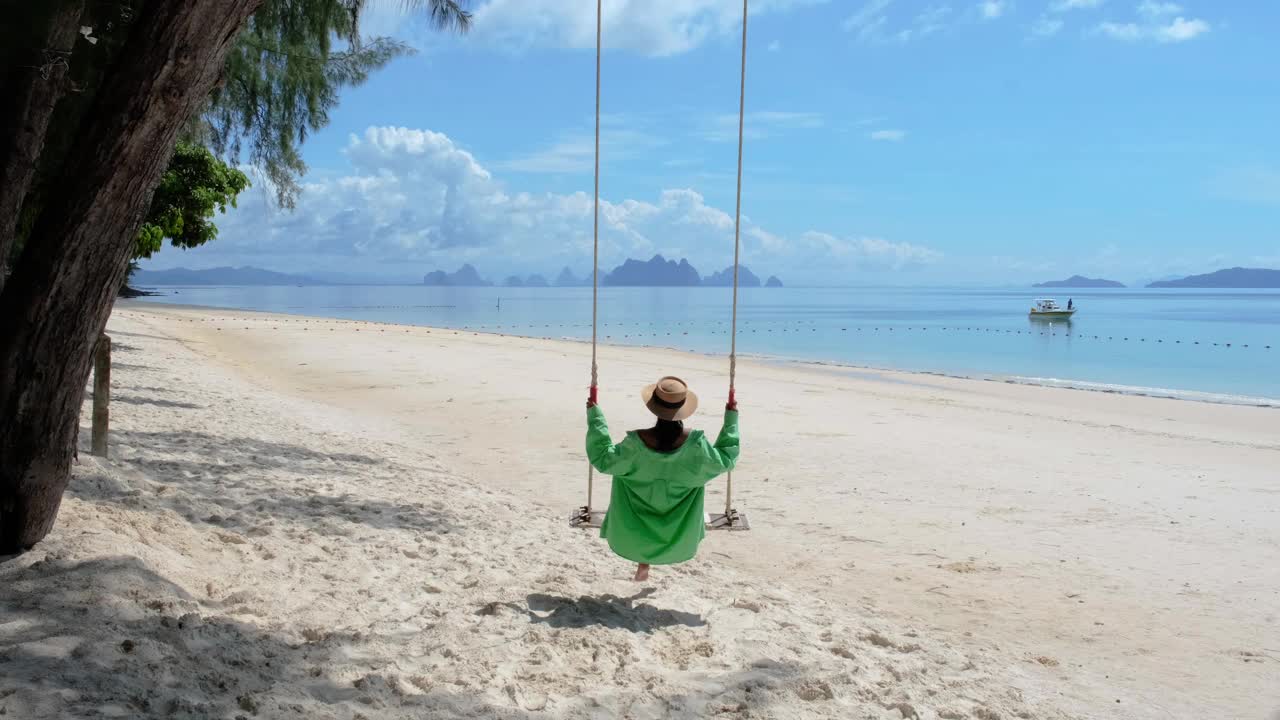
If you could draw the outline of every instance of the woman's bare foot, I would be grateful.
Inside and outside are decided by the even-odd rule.
[[[643,563],[639,563],[634,578],[634,582],[643,582],[648,580],[650,565]]]

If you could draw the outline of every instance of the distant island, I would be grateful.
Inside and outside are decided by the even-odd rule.
[[[733,268],[729,267],[704,278],[686,259],[669,260],[659,254],[646,261],[629,259],[607,272],[601,271],[600,282],[601,286],[628,287],[730,287],[733,282]],[[579,276],[565,266],[551,283],[542,275],[512,275],[505,278],[500,285],[509,287],[591,287],[593,280],[591,272]],[[453,273],[437,270],[427,274],[423,281],[425,285],[455,287],[488,287],[494,284],[482,277],[474,266],[468,264]],[[763,283],[747,266],[739,266],[739,286],[781,288],[783,283],[775,276],[771,276]]]
[[[464,264],[458,271],[451,273],[438,270],[427,274],[424,278],[424,284],[430,286],[467,287],[478,287],[489,286],[493,284],[480,277],[476,269],[471,264]]]
[[[253,267],[244,266],[239,268],[231,267],[220,267],[194,270],[183,267],[164,270],[138,270],[132,275],[131,284],[141,286],[270,286],[326,284],[305,276],[280,273]]]
[[[1148,288],[1235,288],[1239,289],[1280,288],[1280,270],[1270,269],[1253,269],[1236,267],[1206,274],[1189,276],[1179,279],[1153,282],[1147,285]]]
[[[1040,282],[1032,287],[1045,288],[1122,288],[1127,287],[1123,284],[1112,280],[1088,278],[1080,275],[1074,275],[1064,280]]]
[[[605,275],[602,284],[609,286],[698,286],[702,284],[702,279],[697,270],[684,259],[679,261],[669,260],[658,254],[646,262],[628,258],[624,263]]]
[[[659,254],[646,261],[629,259],[604,276],[602,284],[610,286],[678,287],[730,287],[733,282],[733,270],[732,266],[703,278],[697,270],[685,259],[669,260]],[[740,287],[761,287],[761,280],[747,266],[739,266],[738,277]],[[771,276],[773,283],[768,287],[781,287],[781,281]]]
[[[558,287],[590,287],[593,283],[592,273],[588,272],[580,278],[576,276],[568,267],[564,267],[554,283]]]
[[[524,278],[515,275],[507,277],[503,284],[506,287],[548,287],[549,285],[546,279],[541,275],[535,274]]]
[[[722,271],[718,272],[704,278],[702,284],[709,287],[731,287],[733,282],[733,267],[731,266]],[[761,280],[745,266],[740,266],[739,271],[739,287],[758,287],[762,285]]]

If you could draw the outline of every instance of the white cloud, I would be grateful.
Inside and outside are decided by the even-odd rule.
[[[574,173],[589,172],[593,169],[595,151],[593,130],[584,130],[565,135],[550,145],[497,163],[496,167],[502,170],[530,173]],[[651,152],[667,145],[670,141],[637,127],[629,120],[605,115],[602,119],[601,138],[601,150],[602,162],[607,163],[629,159]]]
[[[869,138],[876,141],[899,142],[905,139],[907,134],[906,131],[898,129],[884,129],[871,132],[868,135]]]
[[[953,12],[952,8],[945,4],[930,5],[912,17],[909,22],[899,24],[896,30],[889,29],[891,24],[889,11],[895,0],[868,0],[858,11],[846,18],[842,25],[847,32],[854,33],[858,41],[866,43],[883,43],[887,42],[906,43],[912,40],[927,37],[946,29]]]
[[[824,116],[818,113],[787,111],[756,111],[745,114],[743,132],[745,138],[757,140],[785,132],[821,128],[825,123]],[[736,142],[738,135],[738,115],[733,113],[712,116],[704,119],[696,134],[704,139],[717,142]]]
[[[740,29],[742,4],[736,0],[686,0],[654,3],[649,0],[613,0],[604,4],[602,22],[604,48],[631,50],[654,56],[676,55],[692,50],[712,38],[735,34]],[[594,48],[596,39],[596,3],[561,0],[489,0],[474,11],[473,36],[507,48],[547,47]],[[752,14],[783,12],[826,0],[757,0],[750,5]]]
[[[855,33],[866,39],[876,36],[887,21],[886,11],[895,0],[868,0],[859,10],[844,20],[842,26],[844,30]]]
[[[1212,30],[1208,22],[1198,19],[1188,20],[1180,16],[1175,18],[1167,24],[1160,22],[1141,24],[1131,22],[1127,23],[1103,22],[1096,27],[1096,32],[1120,41],[1131,42],[1146,40],[1152,40],[1162,43],[1178,43],[1191,40]]]
[[[1049,7],[1053,12],[1064,12],[1083,9],[1093,9],[1099,7],[1104,4],[1105,0],[1058,0]]]
[[[824,256],[851,270],[908,270],[934,264],[942,259],[943,254],[932,249],[903,242],[893,242],[879,238],[869,237],[842,238],[823,232],[809,231],[804,233],[792,244],[793,248],[813,255]]]
[[[1097,25],[1097,31],[1114,39],[1125,41],[1135,41],[1141,39],[1145,34],[1144,29],[1133,23],[1126,23],[1104,22]]]
[[[1207,22],[1199,19],[1186,20],[1182,17],[1177,17],[1169,25],[1156,28],[1155,37],[1162,42],[1181,42],[1190,40],[1202,34],[1209,32],[1211,28]]]
[[[1007,0],[985,0],[979,3],[978,10],[982,18],[989,20],[997,19],[1001,17],[1010,9],[1011,3]]]
[[[220,219],[219,241],[186,253],[161,253],[158,262],[176,264],[251,264],[301,272],[314,271],[421,273],[438,267],[453,268],[470,261],[491,277],[514,272],[554,272],[566,265],[581,273],[591,264],[592,200],[590,192],[532,193],[511,189],[443,133],[382,126],[351,137],[345,155],[351,166],[344,174],[308,177],[295,213],[275,211],[259,187],[241,197],[239,207]],[[601,265],[608,267],[627,257],[647,257],[659,252],[670,257],[685,257],[707,273],[727,266],[732,258],[733,219],[728,212],[709,204],[692,189],[667,189],[651,200],[601,198]],[[816,231],[791,237],[775,234],[743,216],[743,260],[763,272],[809,275],[866,269],[905,270],[934,262],[941,256],[933,249],[875,238],[841,238]]]
[[[1039,37],[1051,37],[1059,33],[1063,28],[1065,24],[1061,19],[1048,17],[1042,17],[1032,26],[1031,31],[1032,35]]]
[[[1171,2],[1161,2],[1157,0],[1144,0],[1137,8],[1138,14],[1150,18],[1157,18],[1169,15],[1177,15],[1183,11],[1182,6]]]
[[[903,30],[898,33],[898,38],[904,42],[913,38],[926,37],[945,29],[947,21],[952,14],[952,9],[945,5],[938,5],[927,8],[915,17],[912,27]]]
[[[782,48],[782,44],[779,40],[775,40],[770,42],[767,46],[767,50],[770,52],[779,52]]]

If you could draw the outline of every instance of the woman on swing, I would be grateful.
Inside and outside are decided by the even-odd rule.
[[[639,564],[633,580],[640,582],[647,580],[651,564],[676,564],[692,559],[705,532],[703,503],[705,483],[732,469],[739,454],[738,411],[731,394],[720,434],[713,445],[700,430],[686,430],[682,422],[696,411],[699,399],[680,378],[668,376],[642,390],[642,400],[658,420],[653,427],[629,432],[621,443],[614,445],[602,410],[593,401],[588,401],[586,448],[590,462],[600,473],[613,476],[611,501],[600,531],[616,554]]]

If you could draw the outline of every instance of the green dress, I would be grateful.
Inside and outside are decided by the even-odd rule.
[[[588,409],[587,454],[592,465],[601,473],[613,476],[611,501],[600,533],[616,554],[638,563],[671,564],[692,559],[705,532],[703,503],[706,482],[733,468],[740,451],[737,411],[727,409],[721,432],[713,445],[700,430],[693,430],[681,447],[668,453],[651,450],[635,432],[629,432],[621,443],[614,445],[602,410],[597,406]]]

